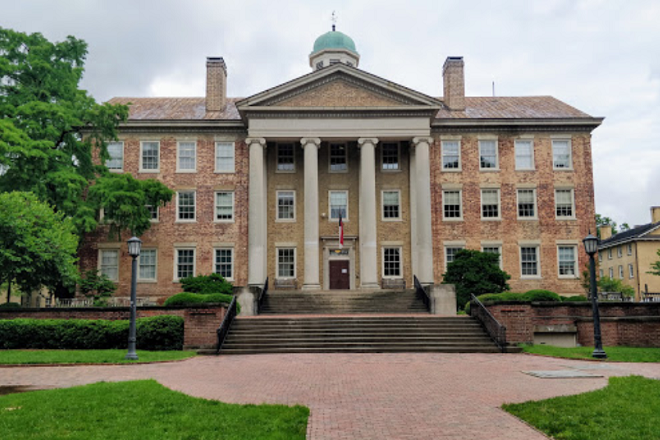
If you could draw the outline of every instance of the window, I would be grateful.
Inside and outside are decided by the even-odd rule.
[[[521,277],[535,277],[539,275],[538,251],[538,247],[534,246],[530,247],[521,247]]]
[[[295,221],[295,191],[277,191],[277,220],[282,220]]]
[[[627,247],[627,255],[632,255],[632,244],[628,244]]]
[[[574,218],[574,206],[573,189],[556,189],[555,192],[556,214],[557,218]]]
[[[401,278],[402,276],[401,261],[402,263],[401,252],[401,247],[388,247],[383,249],[383,278]]]
[[[123,158],[124,142],[109,142],[107,145],[107,150],[110,157],[106,162],[106,167],[111,170],[119,171],[123,170]]]
[[[277,278],[295,278],[295,248],[277,248]]]
[[[401,220],[400,199],[400,193],[397,189],[392,191],[382,191],[382,216],[384,220]]]
[[[399,157],[399,145],[396,143],[383,143],[381,148],[382,154],[382,170],[389,171],[396,170],[400,170]]]
[[[499,189],[481,189],[481,203],[482,219],[497,219],[500,217],[499,202]]]
[[[229,281],[233,280],[233,248],[219,248],[215,249],[214,268],[214,272],[220,275]]]
[[[141,171],[159,171],[159,149],[160,143],[157,141],[146,141],[141,143]]]
[[[560,277],[575,277],[576,273],[576,246],[558,246],[558,268]]]
[[[233,142],[216,142],[215,145],[216,146],[215,163],[216,173],[233,173],[235,170],[235,150]]]
[[[612,258],[612,249],[610,249],[612,248],[608,249],[608,259],[611,260]]]
[[[482,252],[487,253],[489,253],[498,254],[499,266],[501,270],[503,266],[502,261],[501,246],[497,245],[490,245],[486,246],[482,246]]]
[[[602,252],[598,252],[598,261],[601,262],[602,262],[603,259]]]
[[[536,198],[535,189],[517,189],[518,205],[518,218],[536,218]]]
[[[442,149],[442,166],[443,170],[461,170],[460,155],[460,141],[442,141],[441,145]]]
[[[480,162],[480,169],[498,169],[498,159],[497,140],[479,140]]]
[[[230,222],[234,220],[234,191],[221,191],[216,193],[215,214],[215,220],[217,221]]]
[[[534,170],[534,159],[533,142],[530,140],[515,140],[515,170]]]
[[[614,275],[613,268],[614,267],[610,267],[609,270],[609,278],[611,278],[612,279]]]
[[[600,269],[599,272],[599,277],[602,278],[603,278],[604,274],[604,273],[603,269]]]
[[[157,249],[142,249],[138,258],[139,267],[138,276],[138,280],[145,280],[152,281],[156,280],[156,276],[157,272],[156,270],[157,260]]]
[[[150,221],[154,222],[158,222],[159,218],[159,211],[158,206],[149,205],[145,205],[146,208],[149,212],[150,217]]]
[[[461,190],[452,190],[450,191],[443,191],[443,213],[444,219],[462,219],[461,204]]]
[[[318,70],[322,68],[323,68],[323,62],[321,61],[316,64],[316,69]]]
[[[282,172],[291,172],[295,171],[295,164],[294,145],[289,143],[285,144],[277,144],[277,171]]]
[[[634,278],[634,269],[633,264],[628,264],[629,276],[630,279]]]
[[[617,257],[620,258],[622,257],[622,248],[623,247],[619,246],[617,248]]]
[[[195,249],[176,249],[176,279],[178,280],[185,277],[194,276],[195,272]]]
[[[330,144],[330,172],[345,172],[348,170],[347,159],[347,151],[346,144]]]
[[[572,165],[571,144],[570,140],[552,140],[553,158],[553,169],[572,169]]]
[[[196,217],[196,191],[182,191],[177,193],[177,221],[195,221]]]
[[[196,171],[196,142],[177,142],[177,171]]]
[[[618,267],[619,277],[620,279],[624,279],[624,270],[622,265],[619,265]]]
[[[445,249],[445,270],[446,270],[449,264],[454,261],[456,255],[459,251],[464,249],[464,247],[462,246],[446,246]]]
[[[100,273],[107,276],[110,280],[114,281],[118,281],[118,273],[119,263],[118,259],[119,255],[119,250],[114,249],[112,250],[101,249],[100,252],[99,263],[100,269]]]
[[[334,220],[339,219],[340,215],[341,215],[343,221],[348,219],[348,191],[329,191],[330,216],[330,220]]]

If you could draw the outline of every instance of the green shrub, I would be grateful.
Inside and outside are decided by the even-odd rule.
[[[526,301],[561,301],[561,297],[557,293],[546,290],[538,289],[527,291],[523,296]]]
[[[17,308],[21,308],[21,306],[19,303],[11,302],[6,302],[8,303],[4,303],[0,304],[0,308],[12,309]]]
[[[486,294],[478,296],[479,301],[483,303],[487,302],[502,301],[528,301],[524,297],[524,295],[520,293],[508,292],[505,292],[497,294]]]
[[[574,296],[566,297],[562,297],[562,301],[565,302],[574,302],[589,301],[587,297],[580,295],[576,295]]]
[[[602,276],[598,282],[599,292],[614,293],[621,293],[625,297],[633,297],[635,293],[634,288],[623,283],[620,279],[610,278],[606,276]]]
[[[221,303],[229,305],[232,300],[233,296],[219,293],[211,294],[202,294],[183,292],[170,297],[164,302],[164,306],[195,306],[213,304]],[[240,306],[237,302],[237,313],[240,313]]]
[[[211,294],[220,293],[228,295],[233,295],[233,288],[232,284],[228,282],[219,274],[211,274],[209,275],[202,275],[183,278],[180,281],[184,292],[203,294]]]
[[[108,305],[108,299],[112,296],[116,289],[115,283],[109,279],[106,275],[101,273],[96,269],[86,271],[79,281],[79,287],[82,294],[89,298],[93,298],[94,302],[94,306],[100,307],[104,307]]]
[[[15,319],[11,320],[0,320],[0,349],[118,349],[127,347],[128,341],[129,321],[125,320],[112,321],[108,320],[81,320],[71,319],[67,320],[43,319]],[[145,350],[181,350],[183,346],[184,323],[183,318],[175,316],[158,316],[137,319],[136,326],[137,348]]]

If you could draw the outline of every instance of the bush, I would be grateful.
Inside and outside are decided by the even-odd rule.
[[[564,297],[563,296],[562,301],[565,302],[575,302],[588,301],[590,300],[586,297],[581,295],[574,295],[576,296]]]
[[[497,294],[486,294],[478,296],[479,301],[483,303],[487,302],[502,301],[528,301],[524,297],[524,295],[520,293],[508,292],[505,292]]]
[[[219,274],[211,274],[209,275],[203,275],[187,277],[180,280],[184,292],[203,294],[210,294],[221,293],[227,295],[233,295],[233,288],[232,284],[228,282]]]
[[[536,290],[531,290],[525,293],[523,296],[526,301],[561,301],[561,297],[557,293],[546,290],[538,289],[534,289]]]
[[[633,297],[635,292],[633,287],[624,284],[620,279],[610,278],[606,276],[602,276],[598,282],[599,292],[602,293],[621,293],[625,297]]]
[[[195,306],[213,304],[221,303],[229,305],[233,298],[233,295],[228,295],[219,293],[213,294],[202,294],[183,292],[170,297],[164,302],[164,306],[168,307],[171,306]],[[240,313],[240,306],[237,302],[237,313]]]
[[[11,302],[6,302],[8,303],[4,303],[0,304],[0,308],[12,309],[17,308],[21,308],[21,306],[19,303]]]
[[[80,292],[88,298],[93,298],[94,302],[94,306],[103,307],[108,305],[108,298],[112,296],[116,289],[115,283],[108,278],[105,274],[101,274],[98,270],[94,269],[86,271],[79,281]]]
[[[129,320],[112,321],[108,320],[79,320],[73,319],[65,320],[45,319],[15,319],[11,320],[0,320],[0,349],[117,349],[126,348],[128,343]],[[183,318],[175,316],[158,316],[137,319],[136,326],[137,348],[144,350],[181,350],[183,346],[184,323]]]

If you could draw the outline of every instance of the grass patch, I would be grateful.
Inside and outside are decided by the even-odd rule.
[[[578,395],[548,399],[542,401],[502,405],[505,410],[529,423],[553,438],[559,440],[621,440],[660,440],[660,381],[636,376],[614,377],[609,379],[609,385],[604,389]]]
[[[612,347],[604,347],[608,360],[626,362],[660,362],[660,348],[647,348],[614,346]],[[593,359],[591,355],[594,349],[593,347],[574,347],[568,348],[545,345],[535,345],[519,344],[524,352],[563,358],[578,359]]]
[[[131,439],[152,440],[222,440],[255,439],[265,440],[304,439],[309,412],[308,408],[300,406],[290,407],[279,405],[238,405],[191,397],[168,389],[153,380],[113,383],[101,383],[65,389],[37,391],[0,396],[0,430],[3,438],[18,440],[49,440],[56,439],[79,440]]]
[[[194,356],[196,352],[186,351],[153,351],[137,350],[139,361],[132,361],[124,359],[128,350],[111,349],[113,350],[0,350],[0,364],[97,364],[120,363],[144,363],[160,361],[180,360]]]

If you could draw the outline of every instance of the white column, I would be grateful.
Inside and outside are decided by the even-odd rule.
[[[427,137],[420,137],[412,139],[415,146],[415,164],[414,168],[416,175],[416,184],[415,188],[416,196],[416,211],[413,215],[417,223],[417,258],[418,278],[422,284],[431,284],[434,282],[433,265],[433,246],[431,204],[430,157],[429,150],[432,139]]]
[[[245,140],[249,148],[249,203],[248,226],[248,256],[249,260],[248,273],[248,284],[262,286],[266,278],[266,222],[267,216],[265,186],[265,169],[264,150],[267,142],[262,138],[250,138]]]
[[[320,138],[302,138],[301,143],[304,150],[304,280],[302,288],[305,290],[315,290],[320,289],[319,274],[319,206],[318,183],[318,152],[321,142]]]
[[[418,275],[418,248],[417,225],[417,220],[416,216],[417,208],[417,197],[416,186],[417,178],[415,157],[415,148],[411,145],[409,149],[409,179],[410,191],[409,195],[411,216],[410,217],[411,247],[411,265],[413,275]]]
[[[378,139],[374,138],[359,138],[358,143],[360,150],[360,237],[361,287],[368,289],[378,288],[377,234],[376,200],[375,179],[375,149]]]

